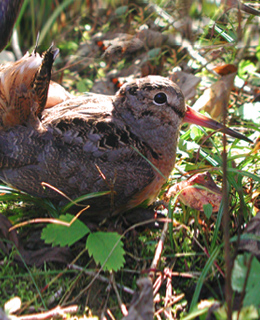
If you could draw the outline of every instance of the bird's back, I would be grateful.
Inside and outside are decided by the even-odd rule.
[[[95,211],[102,212],[125,211],[131,198],[152,181],[154,174],[150,164],[134,150],[130,145],[136,145],[138,139],[126,130],[125,125],[120,126],[118,120],[115,124],[112,116],[113,104],[112,97],[100,95],[89,95],[84,97],[75,98],[67,101],[50,110],[45,110],[42,122],[47,130],[43,132],[39,132],[28,126],[16,126],[15,130],[0,131],[0,176],[3,181],[35,196],[47,197],[57,201],[65,201],[64,197],[57,192],[49,188],[43,188],[40,182],[46,182],[74,199],[82,195],[95,192],[108,191],[110,195],[102,196],[99,200],[87,201]],[[146,146],[139,141],[138,149],[142,148],[144,154],[148,151]]]

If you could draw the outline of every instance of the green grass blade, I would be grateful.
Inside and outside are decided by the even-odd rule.
[[[192,301],[190,307],[191,312],[198,302],[200,293],[205,279],[208,272],[212,266],[218,255],[220,251],[220,247],[216,247],[212,253],[205,266],[203,270],[202,271],[197,283],[195,291],[193,295]]]
[[[111,193],[111,191],[106,191],[102,192],[97,192],[91,193],[84,195],[81,196],[77,198],[63,207],[61,208],[61,212],[64,213],[71,207],[76,204],[85,200],[86,200],[102,196],[107,195]]]
[[[234,168],[227,168],[228,173],[229,172],[231,172],[244,176],[246,176],[258,182],[260,182],[260,177],[257,176],[247,171],[241,170]]]
[[[65,1],[57,7],[47,21],[40,33],[39,42],[39,44],[41,44],[46,36],[50,31],[52,25],[60,14],[61,14],[62,11],[72,3],[75,1],[73,0],[67,0]]]

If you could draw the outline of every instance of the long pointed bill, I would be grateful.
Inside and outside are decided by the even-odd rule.
[[[203,115],[197,112],[191,108],[187,107],[188,108],[183,120],[183,122],[194,124],[209,128],[215,130],[223,132],[233,137],[244,140],[248,142],[253,143],[252,141],[245,136],[227,127],[226,127],[218,122]]]

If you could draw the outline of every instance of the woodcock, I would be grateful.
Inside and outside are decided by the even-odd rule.
[[[89,212],[110,214],[124,212],[144,202],[151,204],[155,199],[174,167],[179,130],[183,122],[195,123],[217,130],[223,130],[235,138],[250,140],[238,133],[194,111],[185,105],[184,97],[178,86],[168,79],[158,76],[148,76],[123,85],[115,96],[110,96],[91,94],[79,97],[75,97],[44,111],[41,123],[44,130],[38,130],[36,126],[26,125],[17,125],[9,129],[0,131],[0,179],[12,186],[33,195],[41,197],[47,197],[58,202],[64,200],[63,196],[51,189],[42,187],[41,182],[45,182],[55,187],[73,199],[88,193],[104,191],[111,191],[110,194],[87,202],[90,206]]]

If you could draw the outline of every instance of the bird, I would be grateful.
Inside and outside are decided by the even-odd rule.
[[[175,166],[176,150],[181,125],[185,122],[197,124],[216,130],[221,130],[230,135],[251,142],[248,138],[193,110],[185,104],[184,96],[178,86],[167,78],[159,76],[146,76],[122,85],[115,95],[111,96],[99,94],[87,94],[69,99],[49,109],[44,110],[41,121],[44,130],[39,130],[29,125],[17,125],[6,130],[0,130],[0,179],[11,186],[34,196],[51,199],[55,203],[64,203],[64,197],[61,192],[74,199],[86,194],[100,192],[109,192],[101,197],[87,200],[82,203],[90,205],[87,211],[89,216],[111,216],[123,213],[143,204],[149,205],[153,203],[162,187]],[[42,186],[43,181],[56,189]]]

